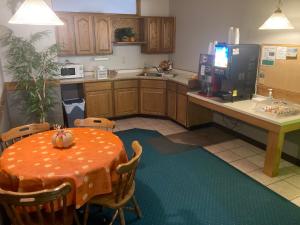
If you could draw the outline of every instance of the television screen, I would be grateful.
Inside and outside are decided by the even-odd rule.
[[[229,51],[227,46],[216,46],[215,49],[215,67],[226,68],[227,68],[228,64],[228,53]]]

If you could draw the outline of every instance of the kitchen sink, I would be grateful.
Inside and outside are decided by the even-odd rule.
[[[151,73],[143,73],[136,76],[149,77],[162,77],[163,75],[163,73],[160,73],[155,72]]]
[[[161,73],[156,72],[153,72],[149,73],[145,73],[137,75],[137,76],[146,77],[173,77],[177,76],[175,74]]]

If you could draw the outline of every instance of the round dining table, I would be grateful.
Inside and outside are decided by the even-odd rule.
[[[1,171],[17,180],[14,189],[20,192],[30,192],[49,188],[53,188],[59,185],[63,182],[70,182],[73,187],[69,200],[79,208],[87,202],[88,200],[97,195],[111,193],[113,184],[118,178],[115,169],[120,163],[124,163],[128,161],[126,152],[123,143],[117,136],[110,132],[97,129],[83,128],[66,129],[73,133],[74,139],[74,143],[70,148],[64,149],[55,148],[52,144],[52,137],[57,131],[53,130],[36,134],[23,139],[8,147],[1,156],[0,163]]]

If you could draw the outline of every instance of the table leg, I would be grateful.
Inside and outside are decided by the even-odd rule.
[[[278,175],[279,170],[279,166],[281,157],[282,149],[284,142],[285,137],[285,133],[283,132],[276,133],[276,132],[269,131],[268,135],[267,146],[267,150],[265,160],[264,169],[264,173],[271,177],[274,177]]]

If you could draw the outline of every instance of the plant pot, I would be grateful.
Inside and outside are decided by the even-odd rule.
[[[130,39],[126,36],[122,37],[121,41],[124,42],[128,42],[129,40]]]
[[[130,37],[129,40],[131,42],[135,42],[136,40],[137,39],[133,36],[134,37]]]

